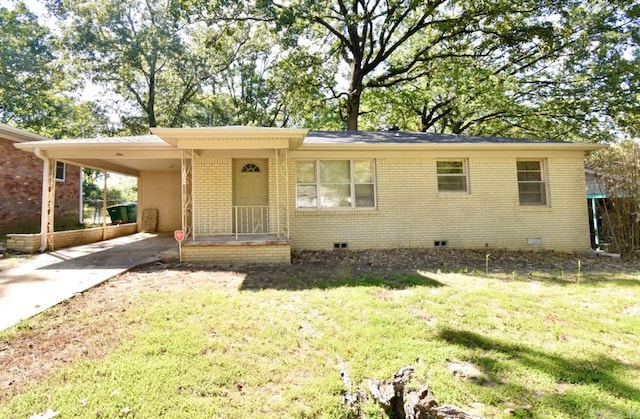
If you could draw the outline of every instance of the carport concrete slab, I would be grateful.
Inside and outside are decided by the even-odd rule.
[[[133,235],[76,247],[41,254],[32,260],[5,271],[0,271],[0,330],[6,329],[67,299],[138,265],[160,260],[160,254],[169,250],[177,249],[177,243],[171,235],[146,233],[138,233]]]

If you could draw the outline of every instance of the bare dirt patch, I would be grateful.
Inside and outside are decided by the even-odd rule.
[[[196,285],[237,290],[282,289],[300,289],[349,285],[361,281],[372,284],[378,283],[392,289],[397,287],[397,276],[415,274],[416,270],[458,272],[483,275],[488,267],[491,274],[509,279],[528,281],[544,280],[575,281],[577,268],[583,281],[599,281],[607,274],[637,274],[640,269],[638,261],[549,252],[466,251],[442,249],[434,250],[396,250],[357,252],[340,251],[330,252],[303,252],[295,254],[290,266],[252,266],[221,268],[217,266],[155,263],[142,266],[72,298],[9,331],[0,334],[0,403],[7,400],[30,384],[47,374],[79,361],[100,358],[127,338],[128,322],[134,321],[121,314],[143,302],[140,296],[149,292],[170,292]],[[640,281],[637,276],[629,281]]]

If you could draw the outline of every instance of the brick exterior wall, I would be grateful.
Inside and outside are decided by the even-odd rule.
[[[588,251],[590,246],[582,152],[554,155],[505,152],[477,153],[449,157],[468,159],[469,193],[438,193],[436,170],[436,158],[447,158],[446,155],[418,157],[392,157],[375,159],[376,171],[377,208],[373,210],[293,210],[290,219],[291,236],[294,250],[326,250],[334,248],[334,243],[346,243],[349,249],[418,247],[433,247],[435,241],[445,241],[450,248],[492,248],[525,249],[541,248],[565,251]],[[516,162],[518,158],[544,159],[548,193],[548,206],[523,206],[519,204]],[[295,188],[295,162],[291,161],[290,169],[290,183]],[[295,189],[289,206],[295,209]]]
[[[42,178],[43,162],[33,154],[16,149],[13,141],[0,137],[0,235],[5,235],[11,233],[35,233],[40,231],[40,223],[42,188]],[[65,182],[56,182],[56,207],[54,219],[56,231],[78,225],[80,177],[80,168],[76,166],[66,165]]]
[[[285,265],[291,263],[291,247],[290,243],[286,242],[247,243],[243,242],[224,244],[216,243],[188,243],[182,245],[182,261],[192,263],[208,263],[224,265],[251,264]]]
[[[359,250],[377,248],[434,247],[436,241],[446,241],[448,247],[461,248],[552,249],[562,251],[589,251],[590,245],[583,162],[583,152],[561,151],[468,151],[406,153],[316,152],[291,153],[288,169],[291,249],[296,250],[331,250],[335,243],[346,243],[349,249]],[[377,208],[361,210],[296,210],[295,159],[362,159],[370,156],[375,162]],[[208,206],[232,206],[232,158],[199,158],[194,164],[194,197],[196,226],[206,221]],[[521,206],[519,202],[516,163],[518,159],[544,160],[548,205],[536,206]],[[465,159],[468,165],[469,193],[438,193],[436,163],[439,159]],[[233,260],[244,260],[243,249],[233,248],[222,250],[228,254],[218,257],[210,249],[193,247],[186,250],[189,260],[222,263]],[[275,206],[275,181],[276,175],[284,192],[285,179],[276,171],[273,159],[269,159],[269,188],[270,204]]]
[[[230,226],[232,212],[231,208],[233,204],[233,184],[232,180],[233,170],[233,159],[224,157],[200,157],[193,160],[193,184],[194,222],[196,231],[210,231],[225,222]],[[212,213],[210,208],[223,208],[227,211]],[[224,217],[224,222],[220,220],[211,221],[209,217]]]

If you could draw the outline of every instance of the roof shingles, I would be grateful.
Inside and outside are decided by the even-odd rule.
[[[560,143],[556,141],[505,138],[495,137],[486,137],[468,136],[448,134],[439,134],[419,132],[399,131],[310,131],[304,141],[304,144],[466,144],[470,143],[477,144],[498,144],[531,143],[535,144],[548,143]]]

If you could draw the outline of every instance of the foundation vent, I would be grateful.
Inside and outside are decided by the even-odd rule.
[[[439,241],[434,241],[434,247],[447,247],[448,245],[448,241],[444,240],[437,240]]]
[[[528,238],[527,240],[527,244],[530,246],[541,246],[542,244],[542,239],[540,238]]]
[[[334,249],[344,249],[348,248],[348,244],[346,243],[334,243]]]

